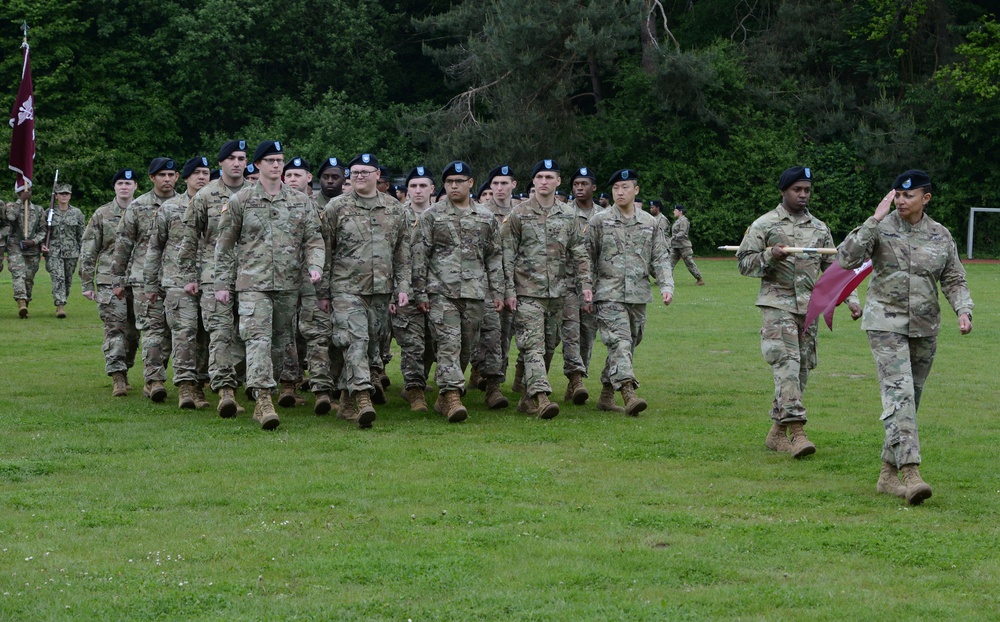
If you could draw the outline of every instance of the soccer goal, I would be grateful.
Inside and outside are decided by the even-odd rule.
[[[1000,208],[995,208],[973,207],[970,211],[967,241],[967,259],[973,259],[973,247],[975,223],[975,217],[977,212],[994,213],[1000,212]]]

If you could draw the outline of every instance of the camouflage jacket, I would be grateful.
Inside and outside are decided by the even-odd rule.
[[[156,213],[163,203],[174,197],[159,197],[152,190],[135,199],[125,212],[119,224],[112,260],[111,270],[115,286],[120,287],[127,285],[138,286],[142,284],[145,259],[149,236]]]
[[[324,241],[320,232],[319,221],[308,197],[283,185],[276,196],[269,196],[259,182],[233,195],[222,214],[215,254],[215,290],[256,291],[300,291],[303,274],[311,270],[322,271],[325,259]]]
[[[179,261],[180,278],[188,283],[196,282],[213,288],[215,283],[215,248],[217,243],[222,212],[234,193],[220,178],[210,182],[194,196],[183,216],[185,228],[178,253]],[[244,181],[243,189],[248,187]]]
[[[8,210],[8,204],[1,199],[0,200],[0,249],[5,249],[6,247],[11,230],[11,215]]]
[[[832,235],[827,225],[806,210],[800,220],[794,220],[780,203],[775,209],[758,218],[748,229],[737,253],[738,269],[742,275],[762,279],[756,303],[758,307],[770,307],[802,315],[806,314],[810,295],[821,273],[835,261],[834,255],[797,254],[788,256],[782,260],[777,260],[768,248],[777,245],[798,247],[834,248]],[[855,294],[848,302],[857,302]]]
[[[114,200],[97,209],[91,218],[84,233],[79,264],[79,273],[81,278],[83,291],[94,291],[96,285],[113,285],[113,278],[111,274],[111,267],[118,227],[125,210]]]
[[[481,205],[493,214],[497,219],[497,220],[502,222],[505,217],[512,211],[513,205],[506,207],[500,205],[493,199],[489,200]]]
[[[677,218],[671,226],[669,244],[671,248],[686,249],[692,248],[692,244],[689,238],[690,223],[684,214]]]
[[[353,192],[330,200],[323,211],[329,232],[331,252],[319,290],[320,298],[327,298],[332,294],[341,292],[359,295],[409,294],[411,290],[411,229],[407,226],[413,224],[402,205],[394,198],[384,193],[378,193],[376,197],[366,201]]]
[[[669,245],[671,237],[671,225],[669,220],[662,212],[655,216],[656,224],[663,234]]]
[[[586,211],[579,208],[575,201],[568,204],[574,212],[577,232],[586,243],[588,230],[591,217],[607,209],[596,203],[592,203],[591,209]],[[576,266],[572,263],[568,263],[566,271],[566,280],[564,284],[565,292],[575,292],[578,296],[583,294],[577,289],[576,270]],[[592,264],[592,271],[595,271]]]
[[[27,218],[27,235],[25,235],[25,216],[24,203],[19,200],[6,205],[10,226],[10,231],[8,241],[8,253],[16,252],[26,256],[35,256],[41,254],[41,247],[46,237],[45,209],[33,203],[29,203]],[[26,250],[21,250],[19,245],[21,241],[29,238],[35,242],[35,246]]]
[[[502,300],[504,293],[502,253],[497,218],[486,208],[473,202],[465,209],[458,208],[446,198],[422,213],[417,223],[417,233],[412,251],[414,302],[419,303],[429,302],[429,294],[439,294],[450,298]]]
[[[543,298],[559,298],[566,295],[566,276],[570,262],[574,263],[577,277],[577,286],[579,290],[591,289],[591,267],[583,236],[579,232],[573,207],[556,201],[552,207],[544,208],[534,198],[514,208],[504,221],[501,233],[504,251],[505,289],[505,298],[520,296]]]
[[[837,260],[844,269],[856,269],[868,258],[872,259],[873,269],[867,292],[862,329],[900,333],[912,337],[935,337],[940,331],[940,311],[937,282],[957,315],[971,313],[974,305],[966,281],[966,274],[950,231],[926,215],[914,226],[900,217],[894,210],[880,223],[872,217],[848,235],[838,249]]]
[[[68,259],[79,258],[86,224],[86,220],[81,210],[70,205],[65,212],[56,207],[52,210],[51,234],[48,246],[50,257]]]
[[[323,218],[322,207],[317,201],[322,199],[322,195],[307,195],[307,200],[310,207],[316,216],[320,234],[323,242],[324,252],[324,258],[330,255],[330,240],[329,231]],[[305,248],[303,248],[301,258],[303,274],[300,289],[300,297],[317,297],[317,285],[312,282],[308,273],[307,261]]]
[[[594,301],[611,301],[632,304],[645,304],[653,301],[651,290],[649,286],[649,275],[653,274],[662,293],[673,293],[674,285],[667,242],[654,217],[646,212],[637,210],[632,218],[625,218],[617,205],[597,213],[590,219],[587,239],[595,280],[593,296]]]
[[[149,237],[143,268],[144,292],[158,292],[162,295],[166,289],[181,289],[191,281],[185,280],[180,268],[180,244],[186,229],[183,217],[189,207],[192,197],[185,192],[163,203],[153,221]]]

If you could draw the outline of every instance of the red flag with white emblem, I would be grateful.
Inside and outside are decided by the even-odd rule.
[[[828,327],[832,330],[833,317],[836,306],[843,302],[864,280],[872,272],[872,263],[870,259],[864,262],[859,268],[847,270],[834,263],[822,274],[813,289],[808,306],[804,326],[808,328],[817,317],[823,315]]]
[[[26,37],[22,46],[24,57],[21,84],[11,112],[10,124],[13,128],[9,161],[9,168],[18,174],[15,186],[16,192],[32,185],[33,167],[35,152],[35,132],[33,86],[30,68],[30,52]]]

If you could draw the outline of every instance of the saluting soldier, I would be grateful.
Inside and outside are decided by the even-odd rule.
[[[28,306],[32,298],[34,279],[40,264],[41,248],[46,236],[46,228],[43,208],[31,202],[32,190],[31,186],[26,186],[18,192],[18,201],[7,206],[11,230],[8,242],[8,264],[11,272],[14,298],[18,305],[19,316],[22,320],[28,318],[29,313]]]
[[[72,189],[70,184],[58,184],[55,188],[56,207],[51,210],[49,226],[51,232],[47,246],[43,245],[42,252],[48,254],[46,260],[46,269],[50,274],[52,285],[52,291],[57,318],[66,318],[65,307],[79,258],[86,222],[83,212],[70,204]]]
[[[277,141],[264,141],[256,149],[252,160],[262,173],[258,182],[235,193],[223,211],[215,255],[215,298],[226,305],[231,301],[231,292],[237,292],[241,336],[246,345],[247,371],[246,386],[256,400],[254,419],[266,430],[274,429],[281,423],[270,398],[277,378],[283,382],[295,381],[284,361],[289,351],[293,352],[296,308],[304,273],[314,283],[320,280],[325,258],[324,245],[315,211],[305,195],[284,186],[281,182],[284,161],[282,145]]]
[[[674,205],[673,213],[675,220],[670,229],[670,254],[671,268],[675,267],[681,259],[690,273],[696,280],[696,285],[701,286],[705,284],[701,274],[693,258],[692,244],[689,237],[690,223],[686,216],[686,209],[682,204]]]
[[[83,237],[79,266],[83,295],[88,299],[97,302],[99,315],[104,325],[103,351],[105,356],[106,373],[113,379],[112,397],[125,397],[130,389],[127,374],[134,363],[139,344],[132,290],[128,288],[124,297],[120,298],[113,293],[114,280],[111,267],[118,227],[123,215],[131,204],[137,187],[136,174],[133,169],[120,169],[111,180],[116,198],[98,208],[90,219]]]

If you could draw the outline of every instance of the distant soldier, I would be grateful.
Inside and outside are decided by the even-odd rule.
[[[187,276],[181,265],[181,243],[187,230],[183,217],[195,195],[209,182],[210,170],[208,158],[203,156],[189,159],[182,168],[181,177],[186,183],[186,191],[163,203],[153,221],[143,267],[144,295],[148,303],[153,304],[163,300],[165,316],[172,340],[173,366],[173,380],[178,389],[178,406],[182,409],[206,408],[210,406],[202,389],[208,380],[208,335],[202,325],[198,294],[186,292]]]
[[[8,241],[11,231],[11,220],[12,214],[8,212],[8,205],[0,198],[0,272],[2,272],[4,261],[7,256],[7,247]]]
[[[19,317],[23,319],[28,318],[28,306],[32,298],[34,279],[39,267],[41,248],[46,236],[46,228],[43,208],[31,202],[32,189],[29,185],[18,192],[18,201],[8,205],[7,209],[11,230],[8,240],[8,263],[12,277],[14,298],[18,305]]]
[[[477,190],[475,198],[477,202],[484,204],[490,201],[493,197],[493,191],[489,183],[490,182],[484,182]]]
[[[777,184],[783,198],[777,207],[754,221],[747,231],[737,254],[741,275],[762,279],[756,303],[762,312],[761,349],[765,360],[772,368],[774,380],[774,398],[771,413],[772,425],[764,444],[774,451],[790,453],[797,458],[815,453],[816,449],[805,434],[806,412],[802,399],[809,373],[817,365],[816,346],[817,324],[804,325],[809,299],[815,284],[823,271],[835,261],[834,255],[788,254],[786,247],[835,248],[829,227],[806,209],[811,197],[812,175],[810,168],[800,167],[787,168],[781,175]],[[847,300],[852,316],[856,319],[862,315],[855,292]]]
[[[682,260],[690,273],[696,280],[696,285],[701,286],[705,284],[701,274],[693,258],[692,244],[689,238],[690,223],[686,217],[686,209],[682,204],[674,205],[673,213],[675,220],[670,229],[670,253],[671,269],[675,267],[678,261]]]
[[[136,304],[137,326],[142,334],[142,351],[144,367],[144,385],[143,394],[156,403],[166,400],[166,367],[170,356],[171,340],[161,298],[152,303],[143,295],[143,272],[150,231],[157,211],[163,203],[175,196],[174,185],[177,179],[177,169],[174,159],[159,157],[152,160],[149,167],[149,177],[153,184],[153,189],[135,199],[126,211],[119,224],[111,268],[115,280],[114,293],[121,300],[125,299],[128,288],[132,288]]]
[[[91,218],[84,233],[80,257],[79,268],[83,294],[88,299],[97,302],[99,315],[104,325],[103,348],[106,372],[113,380],[113,397],[125,397],[130,387],[127,375],[134,363],[139,344],[132,291],[129,287],[122,299],[113,294],[113,279],[111,267],[118,227],[123,215],[132,201],[137,188],[136,173],[131,169],[122,169],[117,172],[111,181],[116,195],[112,201],[98,208]]]
[[[195,194],[183,215],[185,227],[178,254],[180,277],[185,282],[184,291],[191,296],[200,295],[199,303],[203,325],[209,336],[208,359],[208,372],[211,389],[219,394],[218,414],[224,418],[233,417],[243,411],[235,399],[235,391],[239,384],[239,368],[244,366],[245,352],[243,341],[239,338],[233,301],[224,303],[215,299],[215,247],[218,239],[221,216],[232,195],[249,185],[243,172],[253,164],[247,164],[247,145],[245,140],[229,140],[222,145],[217,157],[221,172],[220,179],[210,182]]]
[[[663,212],[664,209],[662,201],[658,199],[649,200],[649,212],[655,219],[657,226],[663,233],[665,238],[669,243],[671,232],[670,230],[671,224],[669,220]]]
[[[321,196],[315,197],[321,208],[325,207],[326,203],[330,200],[339,196],[343,193],[343,186],[345,179],[345,166],[335,157],[329,157],[320,165],[317,171],[319,181]]]
[[[256,400],[254,419],[266,430],[275,429],[280,422],[271,399],[277,376],[283,382],[292,380],[283,359],[294,347],[295,313],[304,273],[314,283],[320,280],[325,257],[323,241],[315,212],[306,195],[282,186],[281,179],[284,162],[282,146],[278,141],[264,141],[254,151],[253,162],[261,170],[261,177],[255,185],[236,192],[223,210],[215,255],[215,297],[220,303],[229,304],[232,291],[237,292],[241,336],[246,344],[247,386]]]
[[[667,242],[654,217],[635,207],[634,200],[639,193],[638,174],[632,168],[616,171],[609,181],[614,201],[613,206],[591,217],[587,238],[594,274],[594,301],[602,338],[609,351],[601,378],[602,390],[597,409],[618,412],[623,410],[614,403],[614,391],[620,391],[625,405],[624,412],[635,417],[648,406],[645,400],[637,397],[635,391],[638,385],[633,364],[634,350],[642,342],[646,321],[646,305],[653,301],[649,285],[649,276],[654,274],[664,306],[672,302],[673,284]]]
[[[243,176],[247,183],[252,184],[256,183],[260,176],[260,171],[258,167],[253,163],[247,163],[247,164],[243,172]]]
[[[528,201],[514,208],[503,224],[504,262],[507,282],[506,291],[508,307],[515,311],[514,324],[518,349],[523,353],[525,390],[517,410],[547,419],[558,415],[559,407],[548,399],[551,389],[547,377],[548,368],[558,342],[562,318],[562,305],[566,290],[566,275],[569,263],[575,263],[577,285],[586,303],[592,302],[590,263],[583,238],[576,227],[574,207],[556,201],[555,192],[561,182],[558,163],[554,160],[546,159],[537,163],[532,172],[533,194]]]
[[[370,427],[376,418],[372,402],[373,383],[382,375],[381,344],[388,329],[389,314],[408,304],[410,287],[410,234],[405,211],[395,198],[377,191],[376,184],[379,178],[378,160],[373,154],[357,155],[349,164],[353,191],[329,201],[323,215],[329,232],[331,253],[320,292],[320,298],[330,298],[334,321],[334,345],[344,349],[344,366],[339,383],[342,390],[339,416],[356,423],[363,428]]]
[[[419,231],[413,253],[413,285],[415,300],[423,311],[429,314],[437,349],[436,382],[440,390],[434,410],[452,422],[460,422],[468,417],[460,396],[465,390],[465,369],[471,357],[473,346],[478,336],[483,315],[484,299],[488,298],[497,312],[503,307],[504,283],[502,250],[499,237],[499,226],[491,212],[471,200],[471,191],[474,186],[473,170],[467,163],[456,161],[448,165],[441,176],[447,195],[445,199],[422,214],[417,226]]]
[[[48,253],[46,260],[46,269],[51,276],[53,298],[56,309],[56,318],[66,318],[65,307],[76,269],[86,225],[86,220],[81,210],[69,204],[73,187],[68,184],[58,184],[55,189],[56,207],[52,210],[47,223],[51,232],[48,245],[42,248],[43,253]]]

